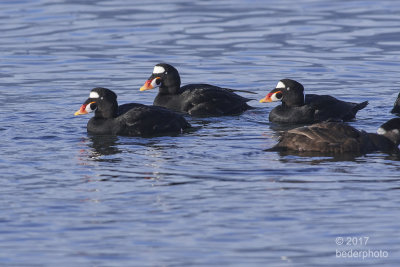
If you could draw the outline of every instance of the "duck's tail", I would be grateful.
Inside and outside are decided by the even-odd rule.
[[[392,111],[391,109],[391,113],[398,114],[400,114],[400,93],[399,93],[397,98],[395,102]]]
[[[360,110],[364,108],[368,105],[369,102],[368,101],[364,101],[364,102],[356,104],[353,108],[353,111],[355,115],[359,110]]]

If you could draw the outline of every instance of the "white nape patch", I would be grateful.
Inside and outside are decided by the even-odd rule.
[[[378,128],[377,133],[381,135],[384,135],[387,131],[382,128]]]
[[[282,89],[286,88],[285,84],[283,82],[279,81],[276,87],[278,89]]]
[[[155,66],[153,72],[153,74],[157,74],[164,73],[165,71],[165,69],[161,66]]]
[[[97,92],[91,91],[93,92],[90,92],[89,98],[99,98],[99,94]]]

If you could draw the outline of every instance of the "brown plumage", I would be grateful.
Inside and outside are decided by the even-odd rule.
[[[381,126],[378,132],[382,134],[369,133],[355,129],[355,128],[344,123],[334,122],[324,122],[315,124],[308,126],[296,128],[283,133],[278,144],[274,146],[271,150],[276,151],[288,151],[309,152],[332,153],[336,154],[353,152],[358,153],[366,153],[374,151],[395,152],[399,151],[397,147],[400,141],[400,118],[389,120],[389,121]]]

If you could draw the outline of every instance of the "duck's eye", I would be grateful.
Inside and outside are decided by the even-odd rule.
[[[90,105],[90,109],[93,110],[97,109],[97,104],[95,103],[91,103]]]
[[[290,89],[290,87],[287,87],[286,90],[289,91]]]

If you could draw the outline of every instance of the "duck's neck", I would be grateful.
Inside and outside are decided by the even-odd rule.
[[[108,103],[105,105],[99,106],[99,107],[95,112],[95,117],[98,118],[110,119],[111,118],[116,118],[118,114],[118,103],[116,102],[114,103]]]
[[[175,95],[180,93],[180,85],[178,84],[174,84],[176,85],[164,86],[160,86],[159,90],[159,94],[168,95]]]
[[[385,134],[382,135],[385,136],[387,138],[397,146],[400,144],[400,135],[398,131],[391,131]]]
[[[298,106],[296,107],[303,106],[304,104],[304,99],[302,98],[298,98],[300,99],[292,99],[286,100],[282,100],[282,106],[287,107],[293,107]]]

